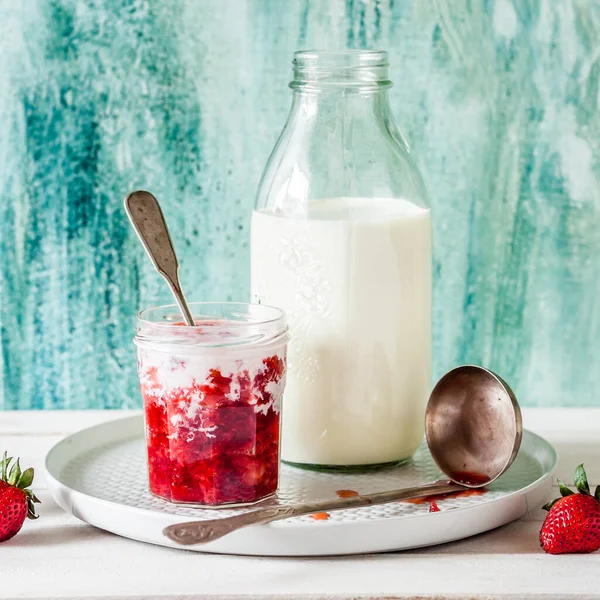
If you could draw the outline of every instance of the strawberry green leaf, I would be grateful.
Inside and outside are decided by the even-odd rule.
[[[594,495],[597,501],[598,500],[600,503],[600,485],[598,485],[595,490],[595,494]]]
[[[23,472],[20,477],[17,483],[17,488],[24,489],[28,487],[32,484],[34,477],[34,469],[30,467]]]
[[[1,463],[2,467],[1,475],[0,479],[3,481],[7,481],[7,474],[8,468],[13,458],[7,456],[7,452],[4,452],[3,459]]]
[[[557,479],[558,486],[562,497],[565,497],[573,494],[574,492],[567,487],[561,480]]]
[[[557,498],[549,502],[543,506],[543,509],[547,511],[550,511],[553,506],[561,499],[559,498]]]
[[[19,459],[18,458],[12,467],[9,474],[8,481],[9,485],[15,486],[21,475],[21,471],[19,463]]]
[[[586,474],[582,463],[577,468],[575,473],[574,480],[574,484],[580,493],[590,495],[590,489]]]
[[[27,502],[28,506],[28,510],[27,517],[29,519],[36,519],[40,516],[35,513],[35,508],[33,502],[28,498]]]
[[[36,503],[41,503],[41,502],[37,497],[34,492],[30,489],[25,489],[21,491],[23,491],[27,498]]]

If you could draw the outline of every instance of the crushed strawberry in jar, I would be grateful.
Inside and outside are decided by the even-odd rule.
[[[209,506],[253,503],[276,493],[279,477],[280,405],[286,379],[286,352],[289,335],[284,312],[278,308],[248,303],[190,303],[195,326],[182,325],[175,304],[146,309],[138,314],[134,341],[138,349],[138,371],[145,415],[147,458],[150,492],[170,502]]]
[[[280,416],[280,402],[285,380],[285,351],[262,358],[221,360],[209,367],[206,359],[182,359],[141,349],[139,367],[140,385],[144,402],[150,490],[154,494],[172,502],[208,505],[232,504],[253,502],[274,494],[278,484]]]

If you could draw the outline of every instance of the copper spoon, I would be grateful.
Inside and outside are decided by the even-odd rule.
[[[180,285],[178,273],[179,266],[177,258],[160,205],[155,197],[147,191],[135,191],[127,196],[124,202],[126,212],[139,238],[158,273],[166,280],[182,313],[186,325],[194,326],[194,320]]]
[[[331,499],[292,505],[270,506],[219,519],[182,523],[166,527],[163,532],[169,539],[183,545],[188,545],[213,541],[240,528],[313,513],[368,506],[402,500],[462,491],[466,488],[479,488],[490,484],[507,470],[516,457],[522,439],[522,420],[519,405],[510,387],[498,376],[486,369],[476,366],[461,366],[447,373],[436,385],[429,399],[426,414],[426,438],[432,457],[447,479],[415,487],[355,496],[347,498]]]

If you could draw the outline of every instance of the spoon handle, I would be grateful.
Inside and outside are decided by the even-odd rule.
[[[185,321],[187,325],[194,325],[194,320],[186,301],[180,285],[178,273],[178,262],[161,208],[156,198],[150,193],[146,191],[136,191],[127,196],[124,203],[126,211],[131,222],[147,253],[159,274],[161,274],[170,286]]]
[[[211,520],[187,522],[169,526],[163,530],[163,534],[173,541],[183,545],[189,545],[214,541],[236,530],[249,525],[262,524],[284,519],[320,512],[377,505],[400,500],[421,498],[426,496],[456,492],[466,490],[463,486],[445,481],[438,481],[433,483],[415,487],[338,499],[325,500],[285,506],[266,507],[232,516]]]

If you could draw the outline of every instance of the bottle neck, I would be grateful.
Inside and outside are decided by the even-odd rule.
[[[322,89],[313,89],[299,88],[294,90],[290,119],[322,123],[327,122],[332,131],[339,127],[352,128],[353,121],[360,121],[362,129],[372,127],[371,132],[374,133],[380,128],[376,125],[384,125],[392,120],[387,87],[373,90],[355,89],[351,91],[334,88]]]
[[[387,53],[382,51],[352,51],[328,52],[305,51],[297,52],[294,58],[294,80],[289,84],[294,92],[291,119],[304,119],[323,124],[334,136],[341,126],[348,130],[356,129],[352,121],[361,122],[360,129],[369,131],[367,127],[372,126],[370,134],[382,129],[376,123],[384,123],[391,119],[388,97],[388,90],[392,84],[388,77],[388,68]]]

